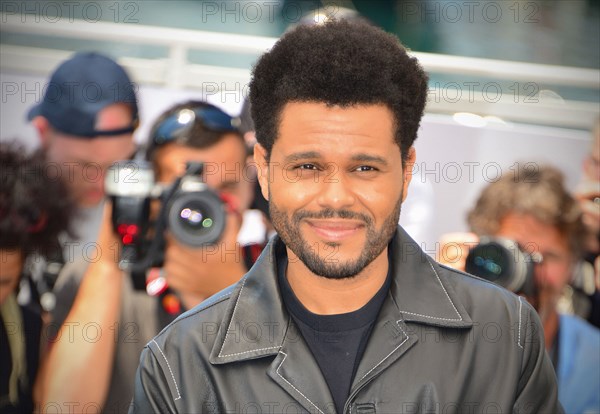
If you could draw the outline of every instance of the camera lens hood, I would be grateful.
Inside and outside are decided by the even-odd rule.
[[[532,275],[532,264],[526,254],[522,252],[518,245],[515,241],[509,239],[498,237],[482,237],[479,244],[471,249],[467,257],[465,267],[466,272],[478,276],[495,283],[513,292],[521,292],[528,289]]]

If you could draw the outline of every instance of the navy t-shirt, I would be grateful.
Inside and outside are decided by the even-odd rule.
[[[285,275],[288,261],[285,249],[281,249],[277,255],[279,285],[283,301],[317,362],[325,379],[335,403],[337,413],[343,412],[345,403],[350,393],[350,388],[358,366],[364,352],[370,333],[389,290],[391,282],[391,274],[389,270],[385,283],[370,301],[358,310],[348,313],[332,315],[321,315],[313,313],[306,309],[295,295]]]

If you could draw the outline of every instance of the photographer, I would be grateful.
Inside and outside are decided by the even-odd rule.
[[[33,411],[33,386],[38,370],[41,347],[42,317],[35,308],[17,303],[17,292],[22,276],[30,266],[34,255],[44,256],[58,245],[58,234],[68,231],[68,225],[74,207],[68,199],[66,189],[60,180],[54,179],[47,174],[45,154],[41,151],[26,156],[22,148],[7,144],[0,144],[0,239],[0,411],[4,413],[25,413]]]
[[[59,235],[60,243],[53,252],[49,252],[45,261],[38,260],[35,266],[31,268],[32,280],[31,288],[22,292],[28,293],[31,303],[47,312],[55,312],[55,296],[60,296],[61,292],[77,289],[81,279],[70,280],[58,277],[62,267],[95,257],[96,251],[94,243],[98,235],[102,214],[104,195],[104,177],[107,170],[114,162],[131,157],[136,149],[132,134],[139,123],[136,93],[136,87],[122,67],[109,57],[93,52],[79,52],[60,64],[52,74],[45,88],[42,100],[29,111],[28,118],[38,134],[40,145],[46,152],[50,170],[64,183],[68,190],[68,197],[77,207],[71,218],[71,227],[76,230],[74,235],[63,233]]]
[[[53,73],[46,88],[42,101],[29,111],[28,118],[38,133],[41,147],[47,151],[48,161],[68,188],[70,197],[77,206],[78,210],[72,226],[77,230],[77,237],[61,237],[63,261],[67,263],[80,259],[85,253],[86,246],[96,240],[100,221],[104,196],[104,173],[116,161],[129,158],[135,151],[133,133],[139,123],[135,85],[121,66],[106,56],[92,52],[81,52],[62,63]]]
[[[218,108],[203,102],[188,102],[169,109],[156,122],[152,128],[147,149],[147,157],[154,167],[154,174],[158,183],[169,184],[186,172],[186,163],[191,161],[204,163],[203,180],[227,202],[225,230],[216,244],[200,248],[188,246],[177,240],[168,229],[165,234],[164,258],[157,257],[155,262],[163,263],[159,272],[167,281],[172,294],[155,297],[133,289],[131,276],[118,267],[120,242],[111,222],[112,203],[107,203],[98,243],[101,255],[89,265],[75,299],[67,297],[59,298],[61,306],[69,307],[69,301],[74,303],[63,324],[62,332],[50,353],[47,374],[44,379],[44,404],[76,404],[75,408],[80,410],[87,405],[96,407],[104,412],[123,412],[127,410],[133,393],[134,376],[141,350],[145,344],[181,311],[194,306],[210,295],[237,281],[246,271],[247,261],[251,261],[260,249],[256,244],[246,250],[237,240],[243,221],[243,215],[251,202],[252,184],[244,174],[247,152],[241,135],[233,124],[233,119]],[[74,265],[68,269],[72,277],[88,264],[79,262],[79,270]],[[161,201],[154,200],[151,209],[155,218]],[[73,330],[72,342],[66,332],[70,326]],[[96,331],[85,333],[86,327],[97,327]]]
[[[577,316],[559,313],[559,304],[564,291],[577,273],[581,272],[586,232],[582,218],[582,212],[576,200],[565,190],[562,173],[553,167],[537,166],[533,168],[522,167],[517,171],[506,174],[485,188],[468,217],[469,224],[474,234],[454,234],[446,236],[443,242],[440,257],[446,264],[462,270],[466,270],[504,285],[522,286],[513,289],[527,298],[537,311],[543,323],[546,348],[553,362],[558,377],[559,399],[568,414],[600,410],[600,376],[600,358],[598,352],[600,348],[600,331]],[[514,284],[519,266],[530,269],[524,273],[523,283]],[[498,244],[508,245],[506,260],[499,260],[501,249]],[[478,237],[490,247],[488,255],[477,245]],[[505,267],[511,269],[505,277],[501,271]],[[459,254],[451,255],[458,250]]]

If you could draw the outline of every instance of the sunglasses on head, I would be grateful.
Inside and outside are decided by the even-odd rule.
[[[172,114],[162,121],[153,134],[152,139],[155,145],[160,145],[165,143],[187,138],[195,124],[199,122],[207,129],[218,132],[238,131],[237,127],[238,119],[230,116],[216,107],[198,107],[196,108],[183,108]]]

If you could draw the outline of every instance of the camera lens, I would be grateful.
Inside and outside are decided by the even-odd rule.
[[[220,237],[224,229],[225,223],[225,214],[222,202],[218,196],[213,192],[208,190],[203,191],[185,192],[179,194],[173,201],[170,207],[168,215],[168,223],[170,230],[178,240],[188,245],[195,247],[216,243]]]
[[[497,244],[493,243],[490,243],[485,245],[481,245],[473,249],[472,255],[469,268],[469,272],[477,275],[493,282],[497,282],[506,272],[510,258],[508,256],[508,251]]]
[[[533,265],[530,259],[530,255],[527,255],[521,251],[517,243],[511,240],[498,237],[496,238],[482,238],[480,244],[471,249],[466,259],[465,268],[466,272],[480,277],[495,283],[513,292],[529,294],[533,289]]]
[[[180,219],[182,227],[187,229],[190,231],[199,233],[209,231],[212,226],[213,226],[214,222],[209,213],[203,210],[203,206],[195,206],[191,205],[182,209],[179,214]]]

